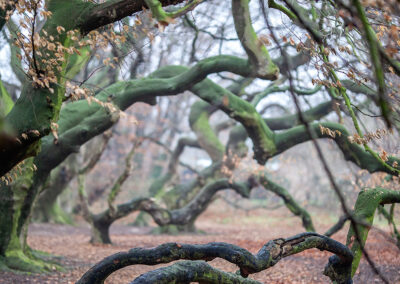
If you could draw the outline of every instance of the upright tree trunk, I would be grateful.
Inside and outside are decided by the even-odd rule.
[[[52,223],[61,224],[67,224],[71,225],[73,224],[73,220],[69,214],[63,210],[57,202],[57,200],[50,200],[49,202],[39,203],[42,205],[37,206],[35,210],[34,220],[38,222]]]
[[[112,223],[107,220],[103,220],[99,218],[94,217],[91,226],[91,238],[90,242],[93,243],[112,244],[109,232]]]
[[[0,196],[0,259],[10,268],[24,271],[39,272],[47,269],[49,266],[32,256],[29,249],[26,244],[26,238],[27,228],[29,221],[29,217],[30,207],[26,206],[34,197],[35,193],[28,190],[29,186],[25,183],[31,179],[31,174],[28,173],[18,178],[18,183],[10,185],[1,184],[0,189],[2,193]]]
[[[72,224],[72,218],[65,212],[64,212],[57,202],[58,197],[61,195],[68,186],[72,179],[76,176],[77,166],[77,155],[70,155],[62,164],[52,171],[49,180],[45,186],[45,188],[39,196],[34,208],[33,219],[40,222],[53,222],[61,224]]]

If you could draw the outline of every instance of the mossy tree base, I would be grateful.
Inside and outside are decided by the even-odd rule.
[[[7,252],[6,256],[1,258],[0,265],[0,271],[3,270],[7,271],[8,270],[12,271],[27,272],[40,273],[53,271],[58,270],[62,270],[61,266],[50,260],[41,259],[36,253],[30,252],[25,253],[21,250],[15,250]],[[50,259],[51,257],[45,257]]]

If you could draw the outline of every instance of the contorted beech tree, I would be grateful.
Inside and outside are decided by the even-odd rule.
[[[148,211],[159,225],[191,223],[206,208],[215,192],[229,187],[245,197],[256,183],[278,194],[293,213],[301,217],[306,230],[311,231],[315,229],[307,212],[296,203],[286,190],[263,175],[255,175],[244,182],[227,179],[222,168],[235,169],[234,153],[248,153],[244,143],[249,137],[253,145],[254,159],[263,166],[268,160],[301,143],[315,139],[327,138],[334,141],[347,160],[371,173],[382,172],[398,177],[399,159],[384,152],[379,154],[367,144],[378,137],[363,130],[358,115],[377,110],[389,128],[400,129],[397,104],[399,67],[398,54],[398,25],[399,9],[389,0],[384,8],[372,5],[373,14],[365,9],[358,0],[325,2],[309,1],[300,4],[295,1],[268,1],[267,17],[272,23],[277,15],[286,17],[300,37],[278,39],[283,47],[280,57],[273,53],[269,37],[255,31],[251,16],[258,7],[248,0],[231,0],[230,14],[237,42],[243,48],[245,57],[215,53],[210,57],[197,60],[196,41],[201,32],[223,42],[229,39],[224,35],[218,36],[197,27],[194,21],[186,20],[195,35],[192,45],[191,60],[196,60],[191,66],[172,65],[163,67],[139,79],[132,75],[124,81],[114,72],[106,85],[92,95],[86,82],[92,75],[86,74],[79,84],[72,83],[82,69],[93,61],[95,49],[125,43],[129,37],[128,33],[139,21],[128,20],[122,25],[112,24],[148,8],[161,33],[167,25],[174,25],[179,17],[192,10],[195,15],[201,1],[112,0],[99,3],[81,0],[17,1],[0,1],[0,28],[14,40],[12,51],[13,69],[19,69],[21,84],[19,97],[14,101],[2,81],[0,87],[0,174],[2,178],[0,201],[0,261],[10,268],[40,272],[48,265],[34,256],[26,243],[26,231],[32,207],[52,170],[89,140],[107,130],[118,121],[122,112],[138,101],[156,105],[158,96],[175,96],[187,90],[202,100],[192,105],[189,122],[198,142],[185,144],[202,148],[210,157],[213,164],[185,186],[177,186],[163,196],[176,206],[162,208],[149,197],[114,206],[113,202],[126,175],[117,182],[109,197],[109,208],[96,216],[87,211],[91,224],[105,223],[106,232],[99,239],[109,242],[108,228],[113,221],[135,210]],[[359,261],[376,208],[382,204],[399,202],[397,194],[389,189],[373,189],[360,194],[351,219],[361,226],[350,228],[347,247],[329,238],[313,233],[306,233],[287,239],[279,239],[267,243],[256,256],[240,248],[226,244],[190,245],[168,244],[150,250],[138,249],[105,259],[85,274],[79,283],[102,283],[109,274],[125,265],[166,263],[178,259],[205,260],[220,257],[240,266],[240,276],[219,271],[202,262],[183,262],[140,276],[134,283],[162,283],[166,281],[218,283],[256,283],[244,277],[272,266],[282,258],[310,248],[317,248],[334,253],[325,271],[332,281],[349,284]],[[283,117],[265,118],[260,110],[263,99],[273,93],[283,94],[289,91],[300,98],[320,95],[328,97],[299,115],[290,113]],[[274,81],[264,90],[253,94],[247,93],[244,86],[238,92],[206,77],[214,73],[224,78],[228,71],[235,82],[246,82],[256,88],[257,82]],[[183,146],[179,142],[167,172],[153,183],[150,189],[152,193],[161,193],[177,170],[176,165]],[[228,123],[219,127],[229,129],[229,139],[225,145],[219,141],[218,132],[211,126],[210,117],[217,112],[224,112],[229,118]],[[304,64],[313,69],[318,76],[312,78],[302,75],[286,83],[289,72],[307,73]],[[334,110],[340,122],[320,121]],[[344,117],[350,117],[355,131],[344,126]],[[102,62],[107,65],[115,65],[117,60],[110,57]],[[307,89],[308,83],[317,84],[315,89]],[[11,15],[20,25],[12,25]],[[369,107],[374,101],[376,108]]]

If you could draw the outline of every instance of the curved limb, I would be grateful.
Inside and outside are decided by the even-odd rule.
[[[189,283],[196,282],[204,284],[208,283],[235,284],[261,284],[260,282],[250,279],[241,277],[240,275],[225,272],[215,268],[203,261],[181,261],[170,266],[157,269],[143,274],[135,279],[131,284],[150,284]]]
[[[252,103],[254,106],[258,105],[260,101],[271,94],[276,93],[289,91],[290,90],[290,86],[279,86],[272,83],[272,84],[265,89],[265,90],[254,95],[254,98],[252,99]],[[299,89],[295,88],[294,87],[293,92],[300,96],[308,96],[313,95],[319,92],[319,91],[323,88],[319,85],[312,89]]]
[[[70,154],[78,151],[78,148],[84,143],[112,126],[119,118],[118,112],[111,112],[106,110],[98,104],[94,104],[88,105],[87,101],[78,101],[66,105],[61,112],[59,123],[59,143],[55,145],[50,137],[45,137],[42,141],[42,152],[35,158],[35,163],[38,167],[38,171],[35,174],[34,184],[30,190],[35,190],[38,186],[45,181],[49,172],[66,158]],[[179,89],[184,85],[188,88],[197,82],[203,80],[212,70],[217,72],[225,70],[228,65],[231,71],[250,73],[247,62],[248,61],[237,58],[232,61],[228,57],[222,56],[223,57],[210,58],[202,61],[194,67],[190,69],[184,69],[185,72],[181,71],[183,67],[178,70],[172,66],[163,69],[152,74],[149,78],[137,80],[131,80],[127,82],[119,82],[105,89],[96,96],[97,99],[104,101],[111,99],[119,109],[124,110],[132,104],[136,102],[142,101],[150,103],[154,103],[155,97],[161,94],[169,95],[179,93]],[[173,77],[166,79],[158,79],[155,77]],[[52,153],[51,157],[43,154],[48,152]],[[174,77],[174,72],[181,74]],[[167,76],[162,74],[167,72]],[[203,87],[198,86],[200,90]]]
[[[111,243],[108,230],[112,223],[117,220],[126,216],[135,211],[141,210],[149,214],[159,226],[170,225],[186,225],[192,223],[201,213],[205,211],[212,200],[216,192],[226,189],[232,189],[242,196],[248,198],[253,185],[250,179],[247,183],[233,183],[226,179],[219,179],[204,186],[200,192],[185,206],[179,209],[169,210],[161,207],[151,198],[136,198],[126,203],[115,206],[114,211],[110,208],[96,215],[91,215],[93,226],[95,230],[101,238],[96,241],[100,242]]]
[[[225,148],[223,144],[219,140],[217,135],[210,125],[209,120],[210,115],[218,109],[204,101],[196,101],[191,107],[189,118],[189,124],[191,128],[196,134],[198,142],[203,150],[205,150],[212,160],[214,162],[222,161],[225,152]]]
[[[108,1],[103,3],[97,4],[90,3],[90,2],[86,4],[86,9],[82,9],[81,16],[75,22],[75,28],[80,30],[82,34],[86,34],[93,30],[103,26],[120,20],[135,13],[142,11],[144,6],[146,8],[146,0],[130,1],[132,0],[116,0],[114,1]],[[184,0],[160,0],[161,6],[167,6],[184,2]]]
[[[301,217],[304,228],[308,231],[315,231],[315,229],[311,217],[308,212],[297,203],[289,193],[286,189],[270,180],[265,176],[260,176],[259,180],[261,184],[267,191],[271,191],[283,199],[286,207],[295,215]]]
[[[219,56],[203,60],[190,69],[180,66],[170,66],[164,67],[153,73],[148,78],[137,80],[131,80],[127,82],[118,82],[100,92],[96,98],[102,101],[112,100],[119,109],[124,110],[131,105],[141,101],[154,104],[156,95],[171,95],[179,93],[174,86],[179,85],[183,89],[192,87],[192,91],[196,93],[200,98],[206,99],[206,93],[209,88],[224,95],[223,89],[208,79],[200,83],[207,75],[214,72],[229,71],[247,77],[251,72],[247,61],[236,57],[224,56]],[[80,146],[95,136],[103,132],[114,124],[119,118],[118,113],[110,112],[97,104],[88,105],[86,101],[77,101],[66,105],[60,113],[59,126],[59,145],[54,145],[48,137],[42,138],[42,153],[50,152],[54,153],[50,158],[39,154],[34,162],[38,167],[35,183],[41,183],[47,178],[47,174],[60,163],[70,154],[76,152]],[[292,58],[294,68],[308,62],[310,57],[302,52]],[[274,60],[279,67],[284,68],[282,58]],[[221,105],[216,100],[217,106]]]
[[[165,12],[162,7],[162,3],[160,1],[156,0],[144,0],[146,4],[150,9],[154,17],[158,20],[161,25],[167,25],[172,22],[174,18],[178,17],[192,10],[198,5],[204,1],[202,0],[193,0],[189,2],[182,8],[174,12]]]
[[[365,33],[365,37],[368,44],[369,50],[369,54],[371,58],[371,62],[373,66],[376,82],[378,94],[378,102],[384,119],[389,129],[392,125],[390,116],[392,112],[389,107],[389,103],[385,94],[386,85],[385,78],[381,56],[379,52],[379,46],[380,44],[378,39],[366,16],[364,9],[359,0],[352,0],[353,6],[355,6],[358,16],[362,24]]]
[[[222,258],[238,266],[242,277],[265,270],[273,266],[285,257],[296,254],[308,249],[315,248],[328,251],[337,255],[339,261],[336,265],[336,268],[341,268],[340,275],[329,274],[332,280],[341,283],[351,283],[350,269],[353,258],[351,251],[344,245],[330,238],[314,233],[305,233],[284,239],[276,239],[268,242],[254,255],[248,251],[235,245],[224,243],[211,243],[202,245],[198,245],[171,243],[167,243],[151,249],[135,248],[127,252],[118,253],[108,257],[99,262],[83,275],[77,284],[101,284],[112,273],[126,266],[139,264],[152,265],[169,262],[182,259],[193,260],[211,260],[217,258]]]
[[[338,123],[326,122],[321,123],[311,123],[309,126],[315,138],[330,138],[335,142],[343,153],[346,160],[353,162],[361,168],[365,169],[371,173],[380,171],[395,175],[398,174],[392,172],[380,162],[372,155],[357,144],[349,142],[349,134],[346,128],[342,125]],[[277,154],[281,153],[294,146],[312,139],[308,134],[306,128],[303,126],[297,126],[276,135],[276,139],[275,140],[277,148]],[[325,133],[320,130],[320,126],[330,129],[334,132],[339,130],[340,134],[336,133],[333,137]],[[394,157],[388,157],[387,165],[392,165],[395,161],[399,164],[400,160]]]
[[[87,107],[87,102],[80,101],[68,104],[65,113],[69,111],[75,113],[58,125],[60,134],[67,129],[78,125],[82,118],[86,118],[97,113],[107,115],[114,112],[114,119],[118,119],[118,108],[124,110],[135,102],[142,101],[153,103],[156,95],[174,95],[178,94],[206,78],[208,74],[216,72],[229,71],[245,76],[252,72],[247,60],[229,56],[217,56],[200,61],[195,66],[179,75],[168,79],[161,79],[149,78],[116,83],[105,89],[95,97],[101,101],[114,104],[113,110],[105,109],[97,103]],[[27,82],[24,87],[22,94],[17,103],[5,118],[4,123],[8,123],[16,131],[18,140],[6,143],[2,140],[0,144],[0,159],[7,162],[0,165],[0,175],[4,174],[24,158],[37,154],[40,138],[50,133],[50,119],[58,118],[64,93],[57,89],[53,95],[46,89],[34,89],[29,87]],[[83,110],[83,116],[76,116],[76,111]],[[220,102],[222,98],[218,98],[214,103]],[[33,121],[31,117],[38,117]],[[32,100],[27,99],[30,95]]]
[[[275,147],[273,143],[274,134],[265,123],[259,114],[251,104],[235,95],[231,92],[208,79],[205,80],[191,87],[190,90],[199,97],[223,111],[228,115],[242,124],[245,128],[249,136],[253,140],[254,150],[257,154],[255,157],[260,163],[264,163],[275,151]],[[184,74],[188,72],[187,67],[179,66],[170,66],[165,68],[161,68],[153,74],[156,76],[163,78],[169,77],[173,74],[180,73]]]
[[[298,115],[294,114],[289,114],[291,115],[287,115],[275,118],[270,118],[264,119],[265,122],[271,130],[278,130],[291,129],[295,129],[295,125],[296,126],[302,123],[299,120]],[[320,119],[330,113],[333,109],[334,102],[330,101],[320,104],[304,112],[303,115],[307,121],[312,122],[312,121]],[[245,128],[241,125],[237,125],[231,130],[228,142],[228,148],[233,147],[239,143],[243,142],[248,138]],[[281,134],[278,134],[275,138],[275,143],[278,143]]]
[[[358,267],[363,251],[364,246],[368,236],[369,231],[373,223],[375,212],[379,205],[396,203],[400,203],[400,191],[389,190],[382,188],[374,188],[372,189],[365,189],[359,193],[354,209],[353,217],[358,224],[357,229],[361,243],[358,242],[355,233],[354,227],[351,226],[348,233],[346,244],[352,251],[354,255],[354,260],[352,264],[352,275],[354,275]]]
[[[271,59],[267,49],[258,38],[256,33],[252,25],[249,8],[249,0],[232,0],[232,13],[234,21],[235,29],[239,39],[249,58],[249,60],[254,70],[253,72],[255,76],[263,79],[276,80],[279,75],[279,68],[275,65]]]

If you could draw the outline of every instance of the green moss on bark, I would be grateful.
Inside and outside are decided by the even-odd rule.
[[[198,139],[198,143],[200,144],[201,148],[205,150],[211,158],[213,162],[221,161],[223,157],[225,152],[225,148],[218,138],[211,126],[209,122],[210,114],[216,110],[216,108],[203,101],[198,101],[192,105],[191,110],[189,117],[189,122],[191,129],[195,132]]]
[[[400,203],[400,192],[398,191],[390,190],[382,188],[376,188],[372,189],[367,189],[360,192],[357,199],[354,209],[353,217],[356,222],[358,222],[357,229],[358,235],[361,243],[358,242],[355,234],[355,230],[353,226],[350,227],[347,237],[346,243],[351,249],[354,255],[354,259],[352,265],[352,275],[354,275],[358,267],[362,254],[362,249],[365,245],[369,231],[373,223],[376,210],[379,205],[394,203]]]
[[[283,199],[285,205],[294,215],[299,216],[302,220],[303,227],[308,231],[314,232],[315,230],[311,217],[308,212],[297,203],[285,188],[282,187],[263,176],[260,177],[260,182],[266,190],[271,191]]]
[[[279,74],[279,68],[273,63],[267,50],[263,43],[258,38],[252,24],[249,9],[249,0],[232,0],[232,11],[236,32],[242,45],[247,53],[250,62],[254,69],[254,75],[263,79],[274,80],[278,78]]]

